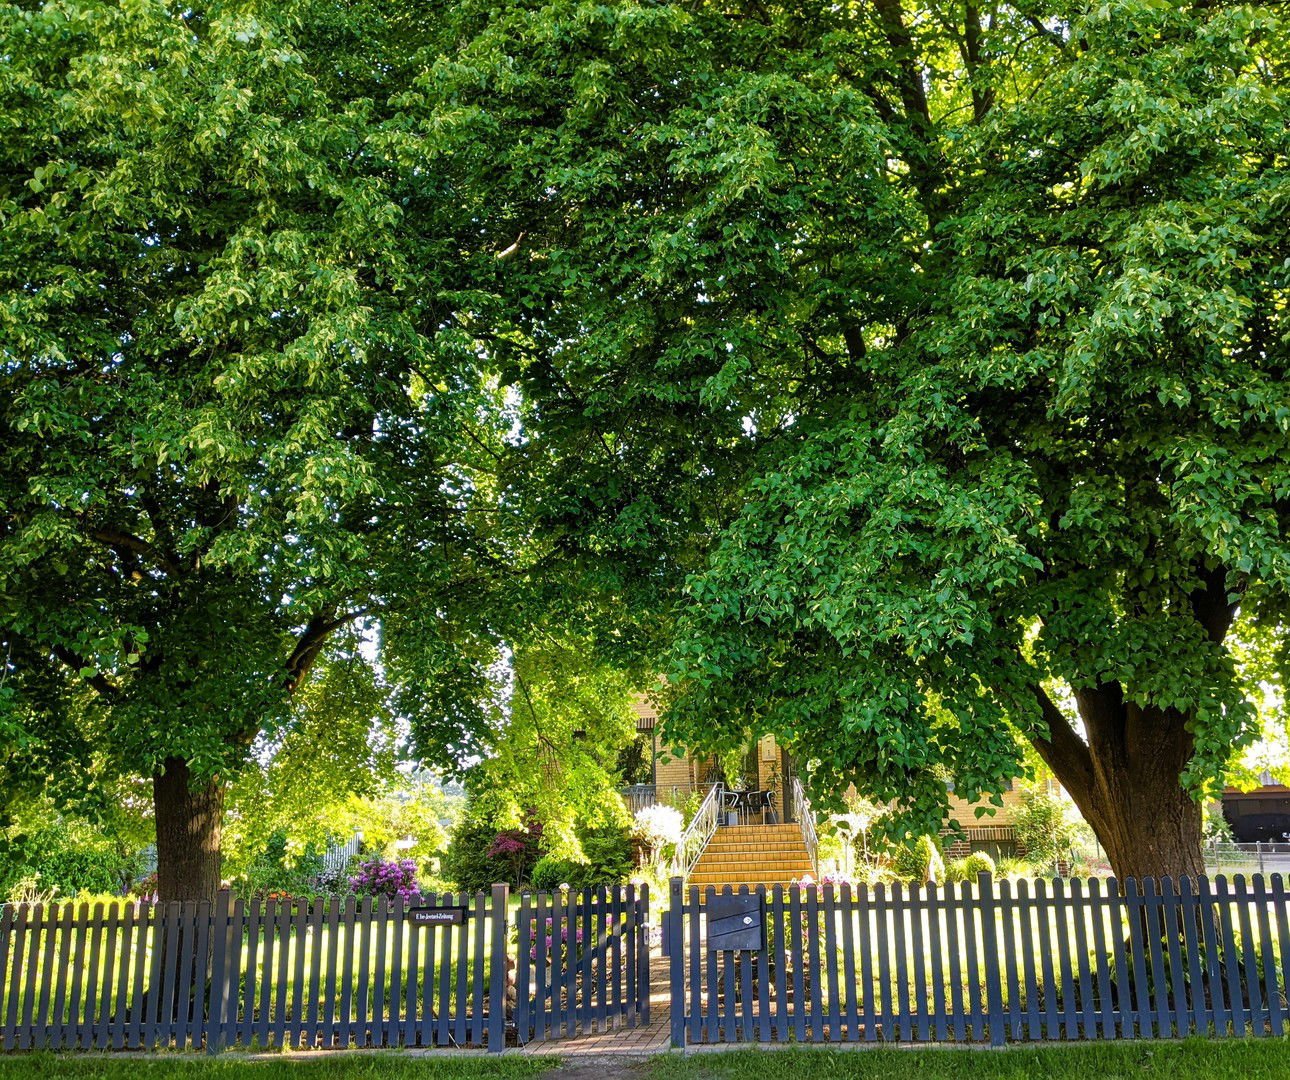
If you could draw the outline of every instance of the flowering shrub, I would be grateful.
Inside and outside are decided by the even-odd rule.
[[[416,881],[417,863],[411,859],[384,861],[377,858],[361,863],[358,874],[349,878],[350,887],[359,895],[384,896],[410,901],[419,896],[419,889]]]
[[[632,834],[648,850],[650,863],[655,863],[661,856],[665,847],[678,844],[684,832],[683,816],[676,808],[662,804],[654,804],[641,808],[635,815]]]
[[[544,833],[544,825],[529,811],[522,828],[502,830],[496,833],[486,853],[487,860],[499,862],[508,867],[506,877],[518,887],[526,872],[538,858],[537,852]],[[502,876],[493,870],[492,880],[503,880]]]

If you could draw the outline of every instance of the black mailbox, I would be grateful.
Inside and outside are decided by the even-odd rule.
[[[706,905],[707,911],[708,951],[721,951],[764,950],[766,945],[764,898],[757,895],[746,894],[742,895],[712,895]]]

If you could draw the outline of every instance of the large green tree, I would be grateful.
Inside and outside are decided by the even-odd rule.
[[[438,175],[400,166],[394,106],[430,16],[421,7],[339,2],[166,4],[160,0],[60,0],[0,8],[0,653],[0,771],[8,785],[46,786],[62,802],[92,803],[94,777],[141,776],[152,780],[162,898],[210,897],[218,887],[221,807],[229,778],[308,711],[289,702],[338,632],[366,638],[383,684],[430,754],[469,752],[496,654],[487,600],[497,555],[476,514],[478,460],[490,460],[491,392],[454,317],[463,268],[474,258],[467,205]]]
[[[944,806],[946,770],[966,797],[995,793],[1020,770],[1014,732],[1028,737],[1081,807],[1121,875],[1201,871],[1199,793],[1252,731],[1253,716],[1225,641],[1236,612],[1264,631],[1285,621],[1290,587],[1290,382],[1287,378],[1287,276],[1290,265],[1290,32],[1276,7],[1123,0],[1100,5],[890,0],[797,4],[549,0],[506,7],[466,1],[454,8],[455,50],[431,62],[407,103],[422,119],[424,164],[449,166],[489,195],[478,228],[505,260],[504,296],[475,326],[521,403],[512,492],[578,585],[644,650],[673,645],[673,738],[708,741],[717,729],[773,731],[807,762],[822,793],[851,782],[934,826]]]

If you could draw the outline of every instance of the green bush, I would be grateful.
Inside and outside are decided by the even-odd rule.
[[[510,880],[508,868],[499,865],[497,860],[488,853],[497,834],[497,828],[491,821],[476,812],[476,803],[472,800],[467,803],[466,812],[453,830],[450,842],[442,861],[442,874],[460,890],[469,891],[487,890],[502,874],[501,880]]]
[[[562,884],[572,884],[581,867],[577,864],[547,855],[539,859],[535,865],[531,874],[531,884],[535,890],[546,892],[553,891]]]
[[[1066,803],[1042,788],[1030,787],[1021,791],[1021,805],[1014,816],[1013,825],[1018,841],[1025,847],[1027,860],[1038,866],[1049,868],[1060,859],[1068,858],[1076,832],[1075,822],[1071,819]]]
[[[263,849],[252,858],[241,875],[232,882],[232,893],[245,899],[262,898],[269,893],[283,893],[295,896],[312,895],[317,891],[317,879],[324,866],[323,856],[311,851],[288,865],[287,855],[287,835],[283,830],[270,836]]]
[[[997,864],[996,877],[1014,880],[1021,878],[1033,878],[1043,873],[1026,859],[1018,858],[1001,858]]]
[[[635,863],[632,839],[629,830],[625,828],[607,827],[590,832],[580,839],[585,858],[578,887],[583,888],[624,883],[634,871]]]
[[[966,859],[956,859],[946,861],[944,881],[945,884],[961,882],[968,880],[967,872],[965,867]]]
[[[975,852],[968,855],[962,862],[964,876],[963,880],[971,882],[975,881],[980,873],[988,873],[993,876],[997,869],[991,856],[985,852]]]
[[[85,820],[51,811],[47,814],[35,815],[0,832],[0,898],[15,900],[35,895],[69,897],[81,892],[120,895],[143,867],[141,853],[125,851],[119,840]]]
[[[545,855],[534,865],[530,878],[533,888],[540,891],[550,891],[565,883],[575,890],[622,884],[634,871],[634,860],[631,836],[627,830],[612,827],[588,832],[580,841],[585,859],[578,861],[567,860]]]
[[[935,882],[943,880],[945,873],[945,866],[939,846],[935,838],[930,836],[920,836],[896,849],[892,857],[892,867],[897,877],[903,880],[918,882]]]

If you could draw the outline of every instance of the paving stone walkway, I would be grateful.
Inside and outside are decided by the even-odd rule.
[[[650,955],[650,1024],[631,1028],[624,1026],[606,1032],[589,1034],[571,1038],[534,1041],[505,1053],[529,1056],[557,1056],[563,1058],[602,1057],[642,1058],[666,1051],[670,1045],[670,999],[668,983],[668,959],[662,956],[658,946],[653,946]]]

